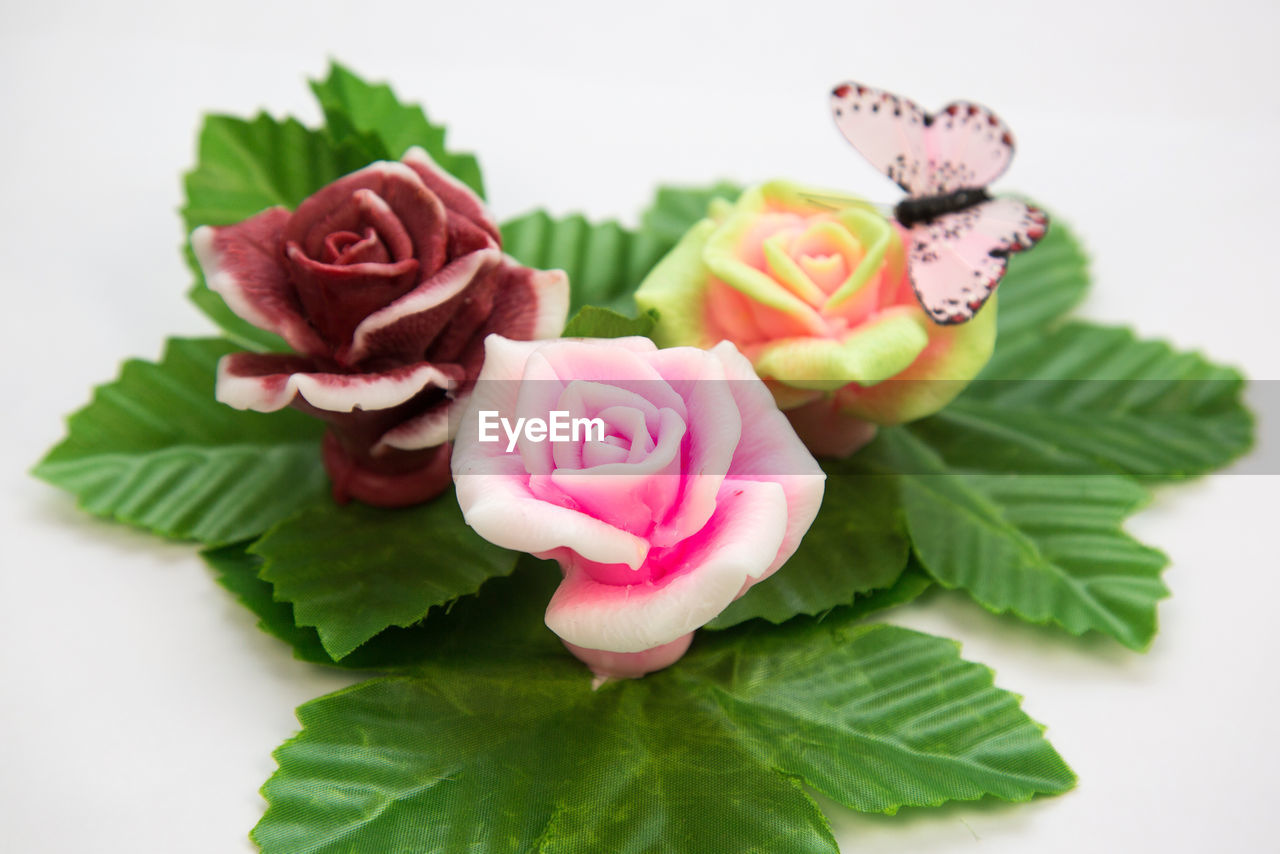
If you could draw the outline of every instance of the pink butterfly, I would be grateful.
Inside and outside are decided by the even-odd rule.
[[[841,132],[872,164],[897,183],[909,196],[894,208],[894,216],[909,232],[908,271],[917,300],[935,322],[944,325],[964,323],[973,318],[994,290],[1005,271],[1009,254],[1031,248],[1045,233],[1049,222],[1045,212],[1012,198],[990,198],[985,187],[1004,172],[1013,156],[1014,142],[1009,128],[992,112],[976,104],[955,101],[933,116],[906,98],[851,82],[838,85],[832,92],[832,113]]]

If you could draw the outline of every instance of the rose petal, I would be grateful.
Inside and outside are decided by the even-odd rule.
[[[501,547],[538,555],[566,546],[586,558],[604,564],[620,564],[639,569],[649,551],[648,541],[584,513],[543,500],[530,491],[528,475],[517,455],[468,456],[460,466],[454,451],[454,475],[458,498],[465,520],[485,539]]]
[[[399,261],[414,257],[415,248],[413,240],[389,204],[370,188],[354,190],[350,198],[309,227],[303,249],[309,257],[328,263],[337,263],[326,251],[334,234],[373,232],[385,247],[389,256],[377,260],[386,261]]]
[[[402,162],[415,171],[420,178],[444,204],[451,214],[460,214],[485,231],[500,245],[501,239],[499,229],[489,217],[483,202],[469,187],[438,166],[426,151],[419,146],[413,146],[402,156]]]
[[[569,309],[569,282],[567,274],[560,270],[538,270],[522,266],[508,256],[503,256],[493,308],[485,324],[486,331],[521,340],[532,340],[558,337],[564,329]]]
[[[689,437],[686,443],[683,489],[671,512],[651,535],[650,540],[656,546],[672,545],[702,528],[714,510],[715,499],[743,431],[743,423],[721,361],[704,350],[682,347],[659,350],[649,359],[685,403]]]
[[[284,241],[298,243],[308,257],[319,258],[326,235],[336,230],[353,230],[348,223],[379,225],[365,219],[384,209],[377,205],[370,207],[369,194],[356,195],[362,190],[370,190],[385,206],[385,210],[402,228],[412,247],[409,255],[393,252],[393,258],[415,257],[419,262],[424,276],[429,276],[442,266],[446,258],[447,235],[446,231],[447,213],[441,201],[426,185],[415,170],[399,162],[379,161],[337,180],[318,191],[300,204],[286,225]]]
[[[903,269],[896,264],[903,259],[903,247],[897,230],[878,213],[858,208],[850,208],[839,212],[837,217],[841,225],[860,243],[864,253],[845,281],[832,293],[822,310],[825,315],[838,314],[851,322],[859,322],[874,309],[881,282],[886,281],[884,273]],[[891,257],[894,263],[886,263]]]
[[[688,414],[684,402],[652,364],[647,355],[657,352],[657,347],[650,339],[642,337],[625,337],[605,340],[580,339],[546,342],[535,348],[536,354],[530,356],[523,378],[528,381],[565,379],[599,383],[632,392],[647,400],[657,409],[670,408],[684,417]]]
[[[547,474],[556,468],[579,469],[613,462],[638,461],[653,450],[654,435],[659,429],[661,417],[656,406],[639,394],[604,383],[573,380],[567,384],[555,399],[554,408],[567,413],[570,418],[601,418],[608,426],[604,440],[589,439],[580,444],[572,442],[555,443],[551,448],[550,468],[540,468],[536,473]]]
[[[721,361],[743,423],[749,425],[736,445],[725,483],[766,479],[780,484],[786,496],[787,509],[786,532],[783,542],[764,575],[773,573],[792,555],[817,514],[825,488],[825,474],[801,440],[790,427],[785,415],[778,410],[767,387],[757,381],[752,364],[727,341],[709,351]]]
[[[489,232],[462,216],[453,215],[448,218],[448,257],[456,258],[469,253],[486,249],[501,249],[500,243]]]
[[[648,274],[635,294],[635,300],[641,312],[657,311],[661,314],[661,323],[653,330],[661,346],[680,344],[709,348],[721,338],[709,327],[705,303],[710,275],[702,257],[708,238],[716,229],[716,222],[705,218],[688,231],[677,244]]]
[[[993,294],[982,311],[970,321],[961,325],[939,326],[932,323],[914,301],[909,305],[886,310],[908,314],[930,329],[928,344],[910,366],[884,382],[871,387],[847,386],[835,393],[840,410],[858,418],[886,425],[907,422],[933,414],[952,401],[986,365],[995,346],[997,319],[997,297]]]
[[[335,350],[342,348],[350,341],[353,331],[365,317],[400,297],[413,287],[419,272],[419,262],[411,257],[394,263],[325,264],[309,258],[297,242],[287,242],[285,255],[308,318],[313,325]]]
[[[437,446],[452,438],[457,421],[457,415],[467,404],[470,395],[461,395],[404,422],[385,433],[372,449],[372,453],[377,454],[384,448],[393,448],[401,450],[415,450]]]
[[[716,511],[702,533],[680,545],[679,568],[656,583],[625,585],[599,583],[564,551],[551,555],[561,561],[567,574],[548,606],[545,623],[563,640],[586,649],[628,653],[639,652],[671,642],[713,619],[737,596],[742,587],[765,573],[786,536],[788,509],[783,487],[773,482],[726,482],[716,500]]]
[[[317,409],[335,412],[388,409],[407,401],[427,387],[446,389],[459,381],[458,372],[427,363],[417,363],[380,373],[350,374],[328,373],[314,370],[314,362],[280,354],[233,353],[223,357],[217,367],[216,399],[236,409],[270,412],[285,408],[298,396]]]
[[[930,339],[920,319],[910,309],[885,309],[838,340],[818,337],[782,339],[771,342],[752,354],[757,374],[797,388],[822,391],[835,391],[852,382],[871,385],[894,376],[909,367],[928,345]]]
[[[415,360],[427,357],[427,349],[454,315],[457,307],[453,301],[465,292],[479,278],[496,267],[502,256],[495,250],[484,250],[454,260],[404,295],[360,320],[352,333],[350,348],[340,354],[348,363],[355,364],[371,359]],[[453,361],[447,356],[442,356],[441,361]]]
[[[366,227],[362,236],[351,232],[333,232],[326,238],[322,260],[326,263],[346,265],[364,263],[388,263],[391,259],[386,246],[372,227]]]
[[[730,218],[709,237],[703,253],[703,259],[712,276],[745,295],[760,312],[757,320],[770,335],[785,334],[823,335],[827,328],[816,309],[781,285],[767,274],[739,256],[744,238],[765,208],[766,200],[760,188],[752,188],[744,192]]]
[[[454,446],[453,465],[458,500],[468,522],[485,538],[509,548],[537,553],[568,544],[592,561],[640,566],[648,550],[648,542],[576,511],[544,502],[531,494],[528,475],[519,453],[506,453],[506,441],[479,442],[479,412],[488,410],[510,419],[515,419],[519,389],[528,364],[534,352],[557,346],[543,342],[517,342],[491,334],[485,341],[485,360],[471,397],[461,417]],[[620,347],[653,350],[653,343],[645,338],[618,339]]]
[[[811,306],[820,306],[826,300],[826,293],[821,286],[798,261],[792,257],[789,247],[795,236],[789,232],[781,232],[764,240],[760,246],[767,265],[767,272],[782,284],[786,286],[798,297]]]
[[[669,544],[649,536],[654,527],[667,518],[686,479],[681,476],[681,450],[687,427],[680,415],[665,408],[660,414],[661,420],[657,445],[644,458],[634,462],[617,462],[580,470],[557,469],[548,476],[550,485],[573,500],[573,506],[616,527],[649,539],[652,544],[660,546]],[[531,478],[531,488],[538,495],[538,476]]]
[[[319,356],[329,353],[329,348],[303,316],[301,303],[284,266],[283,230],[290,215],[284,208],[273,207],[239,223],[227,226],[201,226],[191,234],[191,245],[209,288],[220,295],[235,314],[257,327],[278,334],[296,351],[305,355]]]
[[[489,326],[488,322],[493,313],[501,285],[500,271],[501,257],[496,249],[485,250],[486,257],[495,260],[485,264],[462,294],[450,303],[447,309],[448,321],[430,343],[428,352],[433,360],[461,361],[467,354],[477,350],[476,346],[490,330],[503,334],[503,330]],[[514,339],[520,336],[508,335]]]

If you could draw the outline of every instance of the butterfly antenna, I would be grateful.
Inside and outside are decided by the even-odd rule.
[[[825,194],[809,192],[802,192],[801,197],[815,206],[828,210],[839,210],[850,207],[870,207],[888,218],[893,216],[894,208],[888,205],[870,202],[860,198],[835,194]]]

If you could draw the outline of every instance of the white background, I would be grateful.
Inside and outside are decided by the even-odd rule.
[[[24,475],[96,384],[112,378],[124,356],[157,357],[165,335],[213,331],[182,296],[191,279],[180,258],[180,173],[191,164],[200,113],[270,111],[319,119],[302,78],[323,74],[329,55],[395,87],[451,126],[451,145],[480,153],[493,208],[501,218],[536,206],[632,220],[657,182],[786,177],[893,201],[897,191],[843,143],[826,113],[830,85],[850,77],[908,95],[929,108],[960,97],[992,105],[1017,131],[1020,153],[1000,186],[1032,194],[1077,228],[1095,257],[1096,285],[1082,315],[1175,340],[1270,381],[1277,378],[1275,237],[1280,133],[1280,8],[1272,2],[881,3],[611,3],[431,4],[216,2],[79,4],[3,1],[0,41],[0,346],[4,347],[0,605],[0,848],[9,851],[249,851],[246,834],[265,806],[255,791],[275,767],[269,752],[296,729],[293,706],[345,684],[349,677],[296,661],[212,580],[190,546],[170,543],[77,512],[70,498]],[[1277,470],[1273,422],[1262,421],[1263,450],[1231,473],[1164,490],[1128,527],[1172,556],[1159,637],[1146,655],[989,615],[956,594],[893,615],[894,621],[964,640],[966,656],[992,665],[1081,776],[1077,791],[1024,806],[970,804],[888,818],[832,812],[843,845],[853,852],[1273,851],[1277,821],[1277,641],[1276,478],[1240,473]],[[1276,392],[1256,382],[1249,393],[1259,408]]]

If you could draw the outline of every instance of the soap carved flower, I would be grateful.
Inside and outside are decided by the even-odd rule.
[[[645,279],[635,297],[641,308],[659,313],[654,338],[664,346],[687,345],[709,347],[724,339],[735,343],[766,381],[806,442],[816,453],[844,455],[870,439],[876,424],[895,424],[931,415],[951,401],[990,359],[996,332],[996,297],[971,322],[954,326],[935,325],[917,304],[907,274],[902,230],[865,203],[778,181],[745,190],[736,204],[716,203],[709,217],[695,225]]]
[[[490,336],[483,370],[457,435],[452,462],[458,498],[467,522],[483,537],[500,546],[558,560],[565,576],[546,610],[546,624],[601,677],[634,677],[669,665],[685,652],[695,631],[753,585],[777,570],[792,554],[815,517],[822,497],[825,477],[747,361],[730,343],[704,350],[686,347],[660,350],[647,338],[521,342]],[[504,429],[497,441],[481,441],[482,423],[551,421],[560,412],[561,435],[525,430],[510,442]],[[601,428],[573,434],[564,423],[599,418]]]
[[[295,354],[235,353],[224,358],[218,367],[217,399],[236,408],[270,413],[290,405],[324,420],[328,426],[322,455],[338,501],[354,497],[371,504],[399,506],[431,499],[449,484],[450,407],[459,408],[480,370],[485,335],[496,332],[517,340],[553,337],[563,329],[568,307],[568,282],[563,272],[524,268],[502,253],[500,234],[479,198],[415,146],[398,162],[378,162],[327,185],[291,211],[277,205],[234,225],[199,227],[191,243],[208,283],[242,319],[281,336]]]

